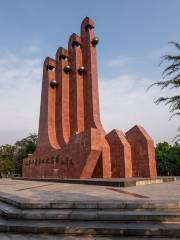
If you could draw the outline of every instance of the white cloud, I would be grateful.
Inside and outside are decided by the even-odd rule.
[[[119,56],[119,57],[109,60],[108,64],[107,62],[108,67],[121,67],[129,63],[132,59],[131,57],[123,56]]]
[[[179,119],[177,118],[169,121],[170,114],[167,107],[163,105],[155,105],[154,101],[158,96],[162,96],[163,92],[156,88],[151,90],[147,92],[146,90],[149,85],[153,82],[155,82],[150,79],[138,79],[137,77],[129,75],[122,75],[114,79],[108,80],[104,80],[100,81],[100,86],[101,118],[106,130],[109,131],[115,128],[123,130],[125,132],[136,124],[141,125],[146,129],[150,136],[154,139],[156,143],[160,141],[167,141],[171,142],[176,134],[179,123]]]
[[[146,57],[153,58],[157,57],[159,58],[167,54],[177,54],[177,51],[174,45],[170,43],[168,44],[167,42],[167,44],[163,46],[160,48],[154,50],[148,53]]]
[[[30,54],[35,54],[40,52],[40,47],[39,47],[35,45],[30,45],[28,46],[22,49],[24,50],[21,50],[25,53]]]
[[[142,78],[130,75],[122,75],[114,79],[104,79],[100,81],[100,93],[101,113],[102,121],[107,131],[109,131],[114,128],[120,129],[126,131],[136,124],[142,125],[155,140],[155,142],[162,141],[171,141],[176,134],[177,129],[179,122],[178,118],[171,121],[168,120],[170,115],[168,111],[168,108],[162,105],[156,106],[153,101],[160,95],[164,93],[155,88],[148,92],[146,92],[147,87],[153,82],[152,79]],[[42,61],[38,58],[26,58],[14,55],[7,53],[9,54],[0,54],[0,136],[0,144],[10,143],[10,144],[32,132],[38,132],[38,127],[40,102],[42,71]]]
[[[160,48],[154,50],[150,52],[148,52],[141,56],[142,55],[137,56],[133,56],[121,55],[109,60],[107,63],[107,66],[111,68],[116,68],[124,66],[129,64],[132,63],[139,61],[149,61],[150,59],[153,60],[159,60],[160,62],[160,58],[165,55],[170,53],[175,55],[176,51],[175,47],[171,44],[168,44]]]
[[[28,59],[10,54],[1,54],[0,63],[0,110],[1,114],[0,123],[0,144],[13,143],[20,138],[26,136],[30,132],[37,132],[39,111],[40,94],[41,82],[42,66],[40,59]]]

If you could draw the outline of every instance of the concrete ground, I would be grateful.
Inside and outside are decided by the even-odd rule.
[[[164,183],[130,187],[126,188],[114,187],[87,185],[77,184],[57,183],[51,182],[29,181],[22,180],[0,179],[0,199],[4,197],[16,202],[38,204],[47,203],[54,203],[81,202],[86,203],[91,202],[100,203],[108,201],[112,203],[124,201],[125,202],[154,202],[152,201],[166,203],[171,201],[177,203],[180,207],[180,177],[174,182],[170,182]],[[29,240],[33,239],[34,240],[55,240],[60,239],[67,240],[75,240],[79,239],[88,240],[114,240],[121,239],[128,240],[147,239],[142,237],[133,238],[129,237],[124,238],[122,237],[112,237],[108,236],[104,237],[92,236],[73,236],[57,235],[22,233],[23,234],[9,233],[5,233],[1,232],[0,235],[0,240],[17,240],[15,239],[23,240],[27,239]],[[160,239],[158,238],[154,238],[148,237],[148,239]],[[171,238],[173,240],[180,238]]]
[[[50,182],[28,181],[21,180],[1,179],[0,182],[0,188],[1,196],[3,193],[8,194],[14,197],[25,199],[29,202],[36,202],[40,203],[44,202],[73,201],[81,201],[85,202],[92,201],[98,201],[129,200],[158,200],[169,201],[173,200],[180,201],[180,177],[175,182],[171,182],[158,184],[154,184],[142,186],[136,186],[127,188],[111,187],[102,186],[86,185],[76,184],[56,183]]]

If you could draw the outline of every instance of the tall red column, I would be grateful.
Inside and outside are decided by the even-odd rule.
[[[70,76],[70,125],[70,129],[71,135],[73,135],[81,132],[84,131],[84,94],[83,96],[84,76],[85,72],[83,65],[82,56],[82,52],[81,48],[82,46],[81,39],[78,35],[74,34],[72,34],[69,40],[68,46],[69,54],[69,62],[71,67]]]
[[[98,83],[97,59],[96,54],[96,48],[94,44],[93,45],[93,40],[95,37],[94,33],[92,30],[94,27],[94,23],[90,18],[86,17],[83,21],[81,25],[81,34],[82,44],[83,60],[83,64],[85,68],[86,74],[85,72],[84,88],[84,92],[85,114],[85,129],[91,128],[97,128],[103,132],[104,133],[105,133],[100,120],[99,102]]]
[[[37,146],[38,154],[43,154],[48,151],[50,151],[53,149],[58,149],[60,148],[57,140],[56,134],[55,117],[55,105],[56,93],[56,89],[51,87],[51,81],[55,79],[55,74],[56,64],[55,60],[51,59],[52,58],[46,58],[44,63],[43,70],[42,90],[41,97],[40,117],[39,122],[38,142]]]
[[[56,106],[56,133],[59,144],[61,147],[67,143],[68,143],[70,135],[70,129],[69,108],[69,72],[65,72],[65,67],[69,66],[69,55],[67,50],[61,47],[57,50],[56,57],[57,66],[56,69],[56,79],[58,86],[57,84]]]

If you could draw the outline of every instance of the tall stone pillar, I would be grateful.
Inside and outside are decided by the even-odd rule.
[[[43,73],[42,88],[41,99],[40,116],[39,123],[38,142],[37,147],[38,155],[40,155],[50,151],[54,149],[59,149],[60,147],[58,143],[56,134],[55,117],[55,110],[56,92],[56,88],[52,87],[51,83],[56,77],[55,78],[56,61],[48,57],[44,60]]]

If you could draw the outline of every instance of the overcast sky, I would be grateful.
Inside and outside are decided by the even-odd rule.
[[[67,47],[67,41],[72,32],[79,34],[80,24],[84,17],[88,16],[94,19],[96,26],[95,31],[100,40],[98,47],[99,83],[101,112],[101,116],[104,127],[108,131],[114,128],[120,129],[125,132],[136,124],[143,125],[155,142],[164,141],[171,142],[176,133],[180,121],[177,117],[169,121],[170,114],[167,106],[154,104],[154,100],[161,96],[173,95],[173,91],[160,91],[156,88],[146,92],[147,87],[154,82],[161,80],[161,74],[164,66],[159,67],[160,57],[167,53],[175,53],[173,47],[168,44],[169,41],[180,41],[179,25],[180,21],[180,0],[79,0],[73,1],[51,0],[33,0],[29,1],[19,0],[0,0],[0,144],[11,144],[33,132],[37,133],[38,129],[40,98],[42,74],[42,63],[46,56],[54,57],[58,46]]]

